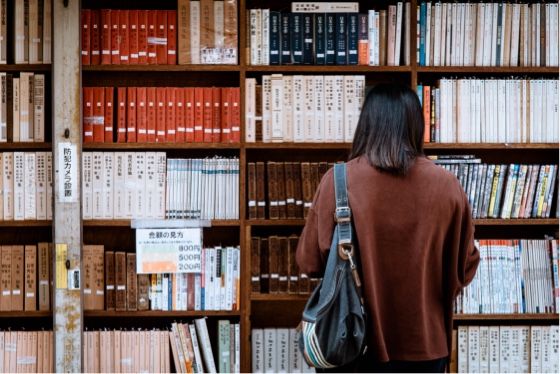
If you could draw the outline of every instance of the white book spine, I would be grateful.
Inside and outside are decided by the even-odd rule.
[[[375,37],[377,31],[375,27],[375,10],[368,10],[368,65],[373,66],[375,65],[375,55],[376,49],[374,41]]]
[[[277,330],[274,328],[265,328],[263,332],[264,338],[264,373],[274,373],[278,372],[277,351],[277,346],[278,342],[277,339]]]
[[[102,170],[103,182],[102,192],[103,210],[102,217],[106,219],[114,219],[114,203],[113,199],[114,195],[114,167],[115,153],[111,152],[104,152],[103,155],[103,172]]]
[[[246,110],[245,119],[245,132],[246,142],[255,142],[256,140],[255,126],[256,122],[256,78],[246,78],[245,99],[245,112]]]
[[[47,151],[46,158],[46,181],[47,179],[46,187],[47,205],[46,209],[47,215],[47,219],[50,220],[53,218],[53,194],[54,196],[53,189],[53,182],[52,153]]]
[[[468,373],[468,330],[467,326],[459,326],[457,335],[458,339],[457,344],[458,356],[457,360],[458,366],[458,373]]]
[[[14,205],[13,220],[23,220],[25,215],[25,190],[24,186],[25,180],[25,169],[24,152],[13,152],[13,158],[14,192]]]
[[[475,43],[476,43],[475,52],[475,66],[483,66],[484,39],[483,38],[485,27],[486,26],[485,22],[486,4],[484,3],[479,3],[478,2],[476,12],[477,10],[476,34],[476,38]]]
[[[352,141],[354,126],[357,120],[355,117],[355,106],[354,104],[356,100],[356,89],[355,76],[345,75],[343,78],[344,86],[343,97],[344,112],[343,119],[344,123],[343,128],[344,135],[343,136],[343,142],[350,142]]]
[[[262,9],[262,48],[260,56],[262,65],[269,65],[270,48],[269,44],[270,36],[270,26],[269,22],[270,10],[268,9]]]
[[[290,373],[297,373],[302,372],[302,358],[301,354],[299,350],[299,340],[301,332],[300,332],[295,329],[290,329],[289,332],[289,364],[288,368]]]
[[[313,89],[314,93],[314,115],[315,123],[314,142],[320,142],[324,141],[325,137],[325,105],[324,82],[324,76],[314,76],[314,85]]]
[[[290,342],[289,337],[289,329],[285,328],[277,328],[277,373],[290,373],[289,360],[289,346]]]
[[[36,209],[36,164],[36,156],[34,152],[26,152],[24,158],[24,186],[25,206],[24,219],[29,220],[33,220],[37,218]]]
[[[315,107],[314,100],[315,96],[314,87],[314,76],[304,76],[303,81],[304,115],[303,114],[304,122],[303,128],[304,130],[304,142],[312,142],[315,137]]]
[[[52,0],[44,0],[43,11],[43,61],[41,61],[45,64],[50,64],[52,59],[51,60],[52,51],[51,53],[52,45]]]
[[[252,354],[252,373],[259,373],[264,372],[264,340],[263,329],[251,329]]]
[[[7,90],[8,92],[7,83],[8,85],[7,78],[7,74],[4,72],[0,72],[0,93],[1,97],[0,104],[0,142],[7,142],[7,120],[8,110],[12,110],[12,108],[8,108],[7,101]],[[1,5],[0,7],[0,13],[1,11]],[[1,44],[1,38],[0,41]]]
[[[249,19],[250,37],[249,41],[250,45],[249,44],[250,52],[250,65],[258,65],[257,50],[258,52],[257,45],[258,45],[257,40],[257,9],[249,9]]]
[[[30,77],[32,77],[33,73],[24,73],[20,73],[19,86],[19,127],[18,131],[19,135],[19,141],[25,142],[32,141],[32,136],[29,132],[30,122],[30,111],[33,108],[29,106],[30,88]]]
[[[271,130],[271,76],[266,75],[262,77],[262,134],[263,142],[271,142],[272,138]]]
[[[103,210],[104,206],[103,201],[104,170],[104,161],[103,152],[93,152],[92,157],[92,219],[103,219]]]
[[[114,206],[113,211],[113,215],[115,219],[119,219],[124,218],[125,186],[125,180],[126,160],[125,153],[121,152],[115,152],[114,161],[114,169],[113,176],[114,180],[113,185],[114,189],[113,193],[114,195],[113,200]],[[90,159],[90,166],[91,164],[91,153],[87,153]],[[84,162],[84,167],[86,167],[85,160]],[[88,188],[91,190],[91,187]],[[85,210],[85,204],[84,207]]]
[[[542,326],[531,326],[530,334],[530,373],[538,373],[542,372],[542,358],[541,354],[542,350]]]
[[[494,373],[500,372],[500,326],[489,326],[489,359],[490,357],[489,372]]]
[[[402,40],[403,8],[403,2],[398,2],[397,5],[396,21],[395,44],[395,52],[394,63],[396,66],[400,66],[401,55],[402,55],[401,51],[402,45],[401,40]]]
[[[292,142],[294,139],[294,132],[293,125],[294,121],[293,112],[293,76],[282,76],[283,86],[283,102],[282,106],[283,140],[287,142]]]
[[[14,37],[15,45],[14,51],[15,50],[14,62],[17,64],[28,63],[29,61],[25,57],[24,49],[26,49],[25,42],[25,36],[24,13],[24,1],[16,1],[14,7],[15,5],[14,16],[14,29],[15,33]]]
[[[33,117],[34,125],[33,140],[36,142],[44,142],[44,138],[45,126],[44,122],[45,120],[45,105],[44,107],[45,99],[45,78],[44,74],[35,74],[33,78],[34,78],[33,89],[33,107],[34,113]]]
[[[200,43],[200,18],[200,1],[190,1],[190,47],[190,51],[192,64],[201,64]]]
[[[144,152],[137,152],[135,156],[136,192],[134,210],[135,217],[141,218],[146,217],[146,178],[145,174],[146,170],[145,161],[146,163],[145,156],[146,156]]]
[[[46,182],[47,184],[46,175],[46,152],[36,152],[36,202],[37,220],[47,220],[47,198],[46,189],[47,189]]]
[[[435,14],[435,25],[434,36],[434,40],[433,51],[434,49],[433,64],[435,66],[441,66],[441,46],[440,39],[441,41],[442,23],[442,4],[437,2],[434,6]]]
[[[305,104],[305,99],[303,90],[304,88],[304,76],[298,75],[293,75],[293,88],[292,92],[293,98],[293,118],[294,130],[293,134],[294,138],[294,142],[304,142],[305,140],[304,122]]]
[[[271,90],[270,97],[270,113],[271,141],[276,142],[281,142],[284,140],[283,109],[283,96],[284,98],[283,90],[284,86],[283,82],[283,78],[281,74],[272,74],[270,81]]]
[[[344,76],[338,75],[334,77],[334,89],[335,127],[335,142],[344,142],[344,117],[347,113],[344,113]]]

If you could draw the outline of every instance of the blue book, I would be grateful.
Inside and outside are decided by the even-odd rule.
[[[335,60],[337,65],[347,65],[347,35],[348,31],[347,22],[347,13],[335,13],[335,31],[336,53]]]
[[[335,64],[336,48],[336,40],[335,33],[336,29],[335,14],[333,13],[327,13],[326,16],[326,65]]]
[[[281,64],[291,64],[291,54],[290,31],[290,13],[281,13],[281,26],[280,30],[281,38]]]
[[[304,13],[303,16],[303,64],[313,64],[314,57],[313,40],[314,29],[313,22],[314,18],[312,13]]]
[[[270,11],[269,16],[269,65],[279,65],[280,63],[280,26],[280,12],[274,11]]]
[[[303,18],[301,13],[291,13],[291,17],[290,21],[291,25],[291,30],[290,34],[292,55],[292,63],[297,64],[303,64]]]
[[[315,19],[314,25],[315,27],[314,39],[315,45],[315,64],[320,65],[324,65],[326,62],[326,26],[325,24],[326,18],[324,13],[317,13],[314,15]]]
[[[421,85],[417,85],[417,93],[420,103],[421,108],[423,104],[423,85],[419,84]]]
[[[420,6],[420,58],[419,65],[421,66],[425,66],[425,50],[426,28],[427,7],[427,3],[423,2]]]
[[[347,49],[347,63],[350,65],[358,65],[358,55],[359,19],[359,15],[356,13],[351,13],[347,15],[348,30]]]
[[[172,274],[169,274],[167,275],[168,279],[168,291],[167,289],[168,295],[168,304],[167,309],[168,311],[172,311],[173,309],[173,278]]]

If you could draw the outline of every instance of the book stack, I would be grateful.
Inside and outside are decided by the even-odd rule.
[[[252,372],[257,373],[280,373],[284,372],[291,373],[304,373],[315,372],[314,368],[310,367],[306,362],[299,348],[299,341],[301,332],[295,329],[281,328],[259,328],[251,330],[252,366]]]
[[[436,86],[418,85],[417,90],[423,109],[425,127],[424,142],[458,143],[557,143],[559,139],[558,79],[479,79],[469,78],[467,79],[439,79]]]
[[[7,64],[7,58],[8,43],[13,49],[13,56],[15,64],[50,64],[52,56],[52,0],[17,0],[12,2],[8,8],[8,1],[0,1],[0,35],[0,64]],[[8,23],[5,19],[9,19],[10,23],[13,28],[13,35],[9,36],[12,31],[8,27]],[[9,11],[14,14],[8,14]]]
[[[83,87],[83,119],[84,143],[99,142],[140,143],[145,142],[152,143],[217,142],[226,143],[239,142],[240,132],[240,119],[239,88],[230,87],[118,87],[115,92],[114,87]]]
[[[28,72],[20,72],[18,77],[10,73],[0,72],[0,93],[1,97],[0,106],[0,142],[45,142],[45,76],[42,74],[36,74]]]
[[[558,309],[558,240],[481,240],[474,243],[480,252],[480,262],[478,270],[472,282],[461,292],[456,301],[455,312],[472,314],[555,313]]]
[[[240,373],[240,324],[232,323],[227,320],[218,320],[217,325],[217,332],[218,364],[217,368],[211,348],[205,318],[200,319],[195,319],[193,323],[189,324],[183,323],[173,323],[170,332],[170,338],[171,346],[175,368],[177,373],[201,373],[205,372],[216,373]]]
[[[0,157],[0,208],[0,220],[45,220],[52,219],[53,189],[52,156],[51,152],[1,152]]]
[[[262,76],[262,86],[257,86],[256,78],[247,78],[245,90],[245,110],[246,142],[352,142],[364,98],[365,82],[365,75],[334,75],[322,76],[304,75],[284,76],[280,74]]]
[[[166,218],[177,219],[185,218],[196,219],[239,219],[239,158],[227,158],[215,157],[203,159],[167,159],[167,168]]]
[[[555,183],[558,171],[558,165],[490,164],[484,164],[473,155],[438,155],[440,156],[429,156],[438,164],[455,175],[459,180],[466,193],[472,210],[473,218],[499,218],[503,219],[518,218],[549,218],[554,210],[557,217],[558,209],[552,209],[553,198],[557,189]]]
[[[532,326],[522,325],[520,326],[459,326],[457,330],[454,330],[453,339],[458,351],[457,365],[451,365],[451,372],[466,373],[475,373],[488,372],[493,373],[504,372],[527,373],[557,373],[559,369],[559,358],[558,354],[559,330],[558,325],[548,326]]]
[[[296,234],[288,237],[279,236],[257,237],[251,237],[251,291],[254,293],[265,293],[276,294],[280,293],[297,294],[309,294],[317,285],[320,279],[316,278],[311,278],[306,274],[300,272],[296,262],[296,251],[299,238]]]
[[[439,3],[423,2],[417,8],[417,61],[420,66],[558,66],[558,3],[538,3],[528,4],[496,2],[492,3]]]
[[[49,373],[54,372],[54,351],[53,347],[54,339],[52,331],[0,331],[0,356],[2,359],[0,362],[0,371],[4,373]]]
[[[166,176],[166,152],[84,152],[82,156],[82,213],[83,219],[121,219],[142,218],[165,218]]]
[[[316,190],[322,177],[333,164],[325,162],[270,162],[265,162],[248,163],[247,167],[248,177],[248,213],[249,219],[263,219],[305,218],[310,207]]]
[[[38,245],[2,245],[0,248],[1,271],[0,284],[0,311],[50,311],[52,274],[52,251],[50,243],[38,243]]]

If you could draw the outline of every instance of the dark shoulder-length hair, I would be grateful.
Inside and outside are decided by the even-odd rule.
[[[350,159],[361,156],[365,156],[371,165],[381,170],[402,175],[406,174],[416,157],[423,154],[424,123],[420,103],[416,93],[404,85],[384,83],[375,86],[370,90],[363,104],[360,116],[354,137]]]

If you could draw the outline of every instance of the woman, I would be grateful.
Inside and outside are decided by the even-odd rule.
[[[407,87],[390,84],[379,84],[370,91],[365,100],[354,138],[350,159],[347,164],[348,195],[360,253],[365,302],[368,314],[368,353],[351,368],[338,368],[339,371],[383,371],[444,372],[451,350],[452,318],[452,304],[455,297],[474,277],[479,260],[478,250],[474,246],[474,230],[467,198],[457,179],[451,174],[434,164],[423,155],[424,129],[421,106],[415,93]],[[333,215],[335,208],[333,172],[331,168],[323,178],[318,188],[297,248],[297,262],[302,272],[320,275],[324,270],[334,227]]]

